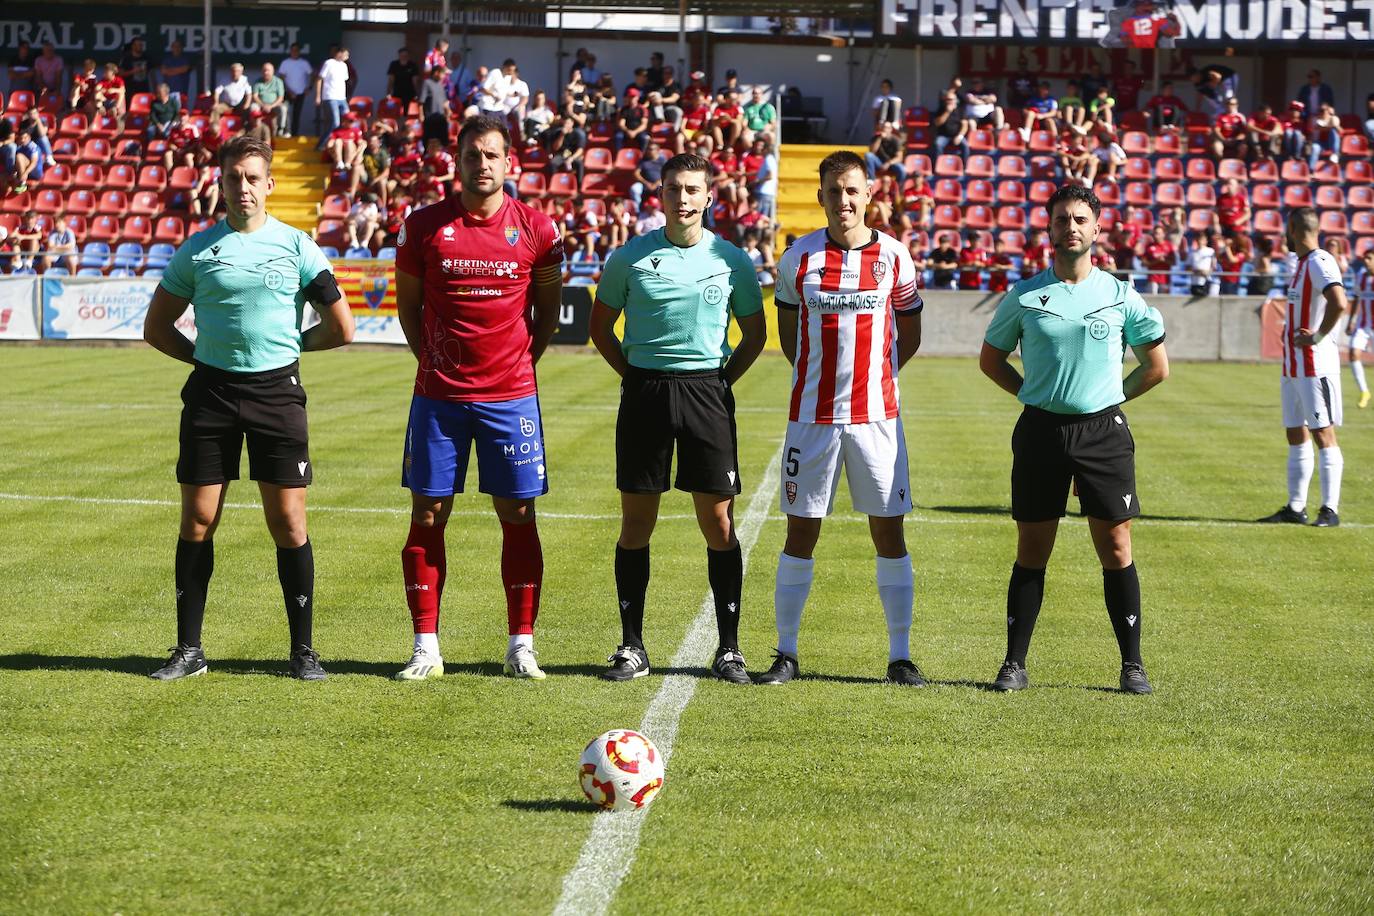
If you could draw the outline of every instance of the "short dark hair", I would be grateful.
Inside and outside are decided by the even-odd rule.
[[[819,182],[823,185],[829,176],[842,174],[852,169],[859,169],[867,175],[867,168],[864,160],[857,154],[848,150],[838,150],[826,156],[820,163],[818,168]]]
[[[1289,212],[1288,219],[1288,224],[1307,232],[1316,232],[1319,227],[1319,218],[1315,209],[1311,207],[1300,207]]]
[[[1102,205],[1098,197],[1089,189],[1077,184],[1071,184],[1060,187],[1046,202],[1046,212],[1052,216],[1055,207],[1062,203],[1077,201],[1085,203],[1091,210],[1095,220],[1100,217]]]
[[[485,135],[489,133],[498,133],[502,138],[505,151],[509,151],[511,144],[511,136],[505,120],[487,116],[477,116],[466,121],[458,132],[457,145],[460,150],[469,139]]]
[[[711,166],[707,159],[695,154],[683,153],[671,157],[664,165],[661,171],[661,184],[667,184],[670,175],[680,172],[703,172],[709,177],[711,173]]]
[[[273,150],[269,143],[244,135],[235,137],[225,142],[218,151],[218,161],[221,169],[227,169],[229,164],[251,156],[256,156],[263,159],[270,175],[273,158]]]

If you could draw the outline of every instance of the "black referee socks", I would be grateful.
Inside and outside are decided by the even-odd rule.
[[[1042,605],[1046,569],[1029,569],[1014,563],[1007,591],[1007,650],[1006,661],[1013,661],[1025,667],[1026,657],[1034,628]]]
[[[299,646],[312,646],[312,629],[314,573],[313,550],[310,540],[295,548],[277,548],[277,567],[288,619],[292,651]]]
[[[708,569],[708,581],[713,593],[720,647],[739,650],[738,634],[743,573],[742,549],[737,542],[734,547],[723,551],[707,549]]]
[[[213,573],[214,561],[214,548],[212,538],[197,543],[178,538],[175,557],[175,575],[177,630],[177,641],[179,645],[201,647],[203,621],[209,582]]]
[[[615,549],[614,571],[622,630],[621,644],[642,649],[644,645],[642,633],[645,601],[650,575],[650,546],[637,549],[627,549],[617,545]]]
[[[1132,564],[1120,570],[1103,570],[1103,586],[1105,603],[1120,650],[1123,663],[1141,663],[1140,640],[1141,624],[1141,602],[1139,581],[1136,566]]]

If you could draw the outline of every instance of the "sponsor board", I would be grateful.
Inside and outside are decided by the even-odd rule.
[[[38,311],[38,278],[22,276],[18,277],[0,277],[0,340],[36,340],[40,338]]]
[[[74,339],[141,340],[148,307],[159,280],[137,278],[123,279],[64,277],[60,279],[47,278],[41,279],[43,337],[47,339]],[[193,311],[190,307],[176,322],[178,329],[190,339],[196,338]]]

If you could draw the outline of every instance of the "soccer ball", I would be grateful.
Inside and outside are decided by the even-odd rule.
[[[662,755],[650,739],[634,731],[617,729],[607,732],[592,740],[584,750],[579,761],[578,776],[583,793],[593,803],[606,810],[635,810],[647,807],[663,786],[665,773]]]

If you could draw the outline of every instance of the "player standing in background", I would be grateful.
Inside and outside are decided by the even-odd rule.
[[[1120,688],[1139,695],[1152,692],[1140,655],[1141,603],[1139,580],[1132,556],[1131,521],[1140,511],[1135,482],[1134,440],[1119,405],[1150,390],[1169,375],[1160,311],[1147,305],[1130,284],[1092,266],[1090,256],[1099,232],[1100,200],[1088,189],[1066,185],[1046,203],[1055,255],[1051,268],[1016,284],[1000,303],[986,333],[980,359],[981,371],[1026,406],[1012,434],[1012,514],[1018,529],[1017,554],[1007,592],[1007,654],[993,687],[1001,691],[1020,690],[1029,685],[1024,662],[1043,598],[1045,574],[1073,481],[1103,570],[1104,599],[1122,657]],[[1131,347],[1141,364],[1122,380],[1122,366],[1126,346]],[[1007,360],[1019,343],[1025,379]]]
[[[221,518],[229,481],[238,479],[241,448],[246,437],[251,478],[258,482],[268,529],[277,547],[277,568],[290,629],[290,675],[307,681],[327,677],[313,648],[314,558],[306,527],[306,489],[313,477],[308,448],[306,396],[299,370],[300,351],[336,348],[352,340],[354,320],[323,253],[308,236],[268,215],[265,206],[273,188],[271,147],[257,140],[236,137],[218,150],[226,219],[186,240],[167,266],[149,307],[143,336],[154,348],[194,367],[184,387],[177,478],[181,486],[181,521],[175,559],[177,643],[167,664],[150,675],[158,680],[174,680],[208,671],[200,639],[208,586],[214,567],[214,535]],[[193,345],[174,324],[191,303],[198,337]],[[318,309],[322,322],[302,332],[305,302]]]
[[[794,370],[782,472],[780,506],[787,519],[787,535],[776,575],[774,608],[779,642],[773,665],[759,679],[760,684],[783,684],[798,676],[798,633],[814,570],[813,552],[825,517],[830,514],[842,469],[846,473],[855,510],[867,514],[876,554],[876,581],[889,636],[888,682],[923,687],[926,681],[911,660],[909,643],[914,593],[912,566],[903,535],[904,514],[912,510],[905,438],[899,411],[898,371],[920,348],[922,306],[911,256],[901,243],[864,225],[869,192],[863,160],[852,152],[838,151],[820,162],[818,201],[825,212],[827,227],[805,235],[785,252],[780,262],[776,294],[780,343]]]
[[[1287,290],[1287,316],[1283,334],[1283,364],[1281,382],[1282,415],[1290,450],[1287,466],[1289,501],[1284,507],[1259,522],[1307,524],[1308,516],[1305,507],[1314,465],[1311,440],[1315,438],[1320,454],[1322,504],[1313,525],[1317,527],[1339,526],[1338,508],[1344,457],[1336,441],[1336,429],[1342,421],[1338,346],[1330,335],[1348,307],[1340,269],[1333,255],[1318,246],[1319,219],[1315,209],[1303,207],[1289,213],[1286,231],[1287,244],[1297,259]]]
[[[1356,304],[1347,327],[1350,366],[1359,392],[1358,408],[1366,408],[1370,402],[1371,396],[1365,376],[1362,353],[1366,351],[1374,352],[1374,248],[1370,248],[1362,257],[1363,268],[1355,281]]]
[[[548,217],[503,193],[509,163],[510,137],[503,118],[477,117],[466,121],[458,136],[460,193],[414,212],[406,220],[397,240],[397,306],[399,320],[418,365],[406,439],[402,484],[412,491],[411,527],[401,558],[406,594],[415,632],[412,659],[396,676],[399,680],[421,680],[443,674],[437,622],[446,573],[445,532],[455,493],[462,492],[470,453],[476,444],[480,491],[490,495],[502,529],[501,575],[507,600],[508,643],[503,672],[518,678],[544,678],[533,651],[533,629],[538,613],[543,572],[542,550],[535,517],[535,498],[547,492],[546,461],[534,366],[557,330],[563,251],[560,234]]]
[[[662,494],[672,486],[692,493],[696,518],[707,544],[708,577],[714,600],[719,640],[711,671],[718,678],[743,685],[750,682],[737,640],[744,561],[733,523],[734,497],[741,491],[732,387],[761,353],[766,337],[761,290],[748,254],[703,228],[702,218],[712,205],[710,163],[697,155],[681,154],[665,163],[661,180],[666,226],[630,240],[608,258],[599,284],[589,331],[598,351],[622,379],[616,434],[616,479],[621,494],[622,522],[614,564],[623,637],[602,677],[619,682],[647,675],[650,666],[642,635],[645,599],[650,576],[650,544]],[[733,354],[726,335],[733,314],[743,336]],[[675,443],[679,454],[676,480],[669,482]],[[614,325],[624,312],[623,342],[615,337]]]

